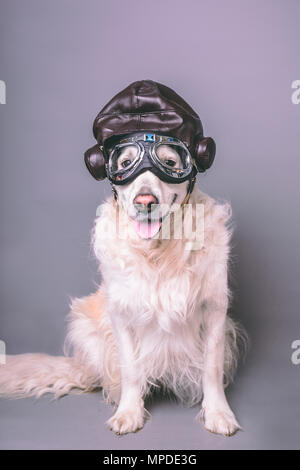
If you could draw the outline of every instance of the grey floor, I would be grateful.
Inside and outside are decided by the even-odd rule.
[[[184,408],[170,399],[157,396],[147,404],[152,416],[140,432],[120,437],[111,433],[104,423],[112,414],[112,407],[103,403],[101,393],[78,396],[68,396],[53,402],[47,395],[39,400],[32,399],[16,400],[0,399],[0,449],[104,449],[108,450],[121,449],[234,449],[300,449],[300,435],[299,380],[291,366],[287,382],[277,382],[278,370],[272,367],[268,372],[246,367],[247,373],[242,373],[228,393],[230,402],[244,430],[229,438],[210,434],[202,426],[193,420],[199,408]]]

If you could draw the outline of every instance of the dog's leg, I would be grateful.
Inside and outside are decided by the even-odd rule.
[[[145,410],[140,385],[134,364],[134,348],[131,333],[128,328],[124,325],[119,315],[117,319],[113,319],[112,322],[118,348],[121,376],[121,396],[118,408],[114,415],[109,419],[108,424],[111,429],[118,434],[123,434],[136,431],[143,427]]]
[[[202,420],[203,418],[205,428],[211,432],[229,436],[235,433],[240,427],[227,401],[224,390],[223,381],[224,356],[225,336],[225,329],[227,305],[227,300],[223,302],[218,302],[212,301],[206,303],[205,324],[204,364],[202,381],[203,389],[203,396],[202,409],[200,413]]]

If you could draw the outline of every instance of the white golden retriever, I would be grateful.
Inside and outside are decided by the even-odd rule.
[[[26,354],[7,357],[6,365],[0,366],[0,395],[22,397],[53,392],[57,397],[78,389],[86,392],[101,386],[107,399],[118,407],[108,422],[111,429],[118,434],[134,432],[143,427],[147,413],[144,407],[144,398],[153,386],[171,389],[179,399],[191,405],[202,401],[202,408],[198,416],[209,431],[225,435],[233,435],[240,427],[225,397],[224,386],[231,380],[237,361],[237,338],[242,332],[227,314],[229,296],[227,276],[230,235],[228,224],[231,214],[230,205],[218,203],[195,187],[190,196],[186,197],[188,183],[168,184],[162,181],[149,170],[134,178],[132,183],[115,187],[118,198],[109,198],[101,207],[100,216],[96,218],[93,236],[94,251],[100,263],[102,278],[101,286],[95,294],[72,301],[66,345],[72,354],[61,357],[53,357],[42,354]],[[203,208],[204,223],[201,227],[203,237],[201,245],[195,245],[195,217],[197,204]],[[188,228],[175,238],[174,220],[186,202],[190,210],[182,213]],[[163,208],[152,219],[140,220],[141,208],[149,208],[153,203]],[[162,229],[168,222],[170,237],[162,237]]]

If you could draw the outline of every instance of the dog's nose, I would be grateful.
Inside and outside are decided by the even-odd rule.
[[[158,201],[156,197],[152,194],[140,194],[136,196],[133,202],[133,203],[139,207],[140,204],[141,209],[151,211],[151,208],[152,204],[158,204]]]

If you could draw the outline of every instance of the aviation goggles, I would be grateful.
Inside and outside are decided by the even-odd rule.
[[[189,179],[193,176],[195,171],[194,162],[186,145],[178,139],[153,133],[136,133],[121,139],[111,148],[107,151],[108,159],[106,166],[107,175],[112,183],[118,185],[127,184],[144,171],[149,170],[155,174],[161,179],[169,183],[180,183]]]

